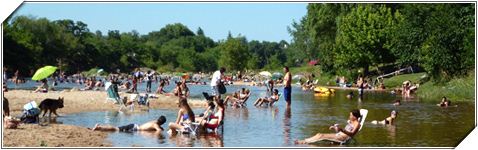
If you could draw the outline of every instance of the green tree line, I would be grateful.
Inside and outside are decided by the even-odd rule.
[[[10,68],[19,69],[23,72],[46,65],[55,65],[70,73],[74,73],[96,67],[111,71],[118,69],[125,73],[137,67],[147,67],[160,71],[214,71],[220,66],[226,67],[229,71],[266,69],[271,70],[279,69],[283,66],[303,66],[312,60],[317,60],[322,72],[341,75],[356,75],[359,70],[366,75],[373,73],[377,74],[388,73],[383,68],[390,65],[396,69],[409,66],[423,68],[435,81],[445,81],[455,77],[465,75],[474,68],[475,6],[470,3],[462,3],[392,4],[350,4],[315,3],[307,5],[307,14],[297,21],[293,21],[287,29],[292,38],[289,44],[285,41],[275,42],[250,40],[240,35],[233,37],[230,32],[224,40],[214,41],[205,35],[200,27],[195,32],[181,23],[169,24],[157,31],[152,31],[145,35],[140,35],[137,31],[125,32],[110,30],[105,34],[99,31],[91,32],[86,23],[66,19],[51,21],[45,18],[22,16],[11,18],[3,23],[4,37],[4,65]]]
[[[307,5],[307,14],[298,22],[294,21],[288,29],[293,38],[289,51],[296,51],[289,54],[299,54],[289,57],[294,59],[286,62],[293,65],[294,60],[308,60],[318,59],[322,70],[332,74],[357,74],[359,69],[367,76],[371,68],[378,68],[379,73],[382,66],[392,66],[396,68],[411,66],[416,66],[422,68],[436,81],[445,81],[454,77],[466,75],[474,66],[475,8],[474,4],[466,3],[414,4],[333,4],[329,3],[325,4],[317,3]]]
[[[94,68],[102,68],[109,72],[119,70],[124,73],[139,67],[148,67],[162,72],[169,71],[192,71],[196,72],[201,71],[208,72],[217,70],[222,65],[232,71],[250,69],[275,68],[281,67],[286,60],[284,46],[289,43],[283,41],[278,42],[258,41],[254,40],[249,41],[243,36],[234,37],[229,33],[226,40],[214,41],[205,35],[203,30],[199,27],[195,33],[181,23],[169,24],[157,31],[153,31],[141,36],[137,31],[123,32],[116,30],[110,30],[105,34],[99,31],[91,32],[86,23],[67,19],[51,21],[45,18],[39,18],[28,16],[18,16],[3,22],[4,38],[4,65],[12,71],[19,69],[24,74],[46,65],[61,66],[61,70],[71,73],[81,72]]]

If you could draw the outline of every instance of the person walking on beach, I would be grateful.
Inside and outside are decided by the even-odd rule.
[[[285,66],[283,69],[285,73],[283,84],[284,84],[284,92],[283,90],[285,100],[286,102],[286,107],[289,108],[290,108],[291,102],[291,72],[290,74],[288,66]]]
[[[221,95],[219,92],[219,88],[218,85],[221,84],[222,84],[221,81],[223,79],[223,75],[226,69],[223,67],[221,67],[219,71],[218,69],[215,73],[214,71],[211,81],[212,94],[216,96],[217,99],[220,99]]]

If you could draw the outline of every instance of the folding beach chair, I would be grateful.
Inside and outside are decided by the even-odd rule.
[[[368,113],[368,110],[366,109],[360,109],[360,113],[362,116],[359,120],[360,122],[360,126],[359,131],[356,133],[360,132],[363,126]],[[342,141],[338,140],[330,139],[325,139],[322,141],[328,141],[338,143],[341,145],[345,144],[352,140],[354,138],[350,137]]]
[[[236,106],[241,108],[247,106],[247,103],[246,103],[250,96],[248,96],[243,99],[242,100],[240,99],[236,102]]]
[[[273,104],[279,101],[282,95],[281,93],[278,93],[278,99],[275,101],[274,102],[264,101],[261,105],[261,107],[263,103],[264,104],[267,106],[271,104],[269,103],[273,103]]]
[[[115,89],[116,85],[111,83],[112,82],[106,82],[105,85],[105,89],[107,93],[107,97],[105,102],[107,102],[109,100],[113,101],[116,104],[120,105],[119,111],[121,111],[122,108],[126,108],[125,104],[124,103],[121,99],[117,91],[115,91]]]

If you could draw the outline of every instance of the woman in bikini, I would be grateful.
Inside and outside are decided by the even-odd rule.
[[[272,105],[279,100],[278,90],[276,89],[274,89],[272,94],[271,97],[259,98],[254,102],[254,106],[262,106],[263,103],[269,103],[270,106],[274,106]]]
[[[329,127],[329,129],[333,129],[338,133],[318,133],[314,136],[307,138],[303,140],[295,140],[294,142],[297,144],[307,144],[312,143],[323,140],[344,141],[352,137],[359,131],[360,127],[360,122],[357,120],[362,117],[359,110],[355,109],[349,113],[349,117],[348,124],[344,127],[346,128],[341,128],[336,124],[332,126]]]
[[[199,121],[202,128],[202,131],[206,131],[204,130],[209,129],[216,131],[216,130],[221,123],[222,125],[222,122],[224,118],[224,103],[222,99],[220,99],[216,101],[218,107],[216,113],[215,113],[211,115],[205,114]]]
[[[370,123],[374,124],[381,124],[386,125],[390,124],[388,125],[393,125],[397,116],[397,113],[394,109],[391,113],[391,116],[390,116],[385,119],[381,121],[379,121],[375,120]]]
[[[179,108],[178,115],[178,116],[175,122],[170,122],[169,125],[170,130],[167,132],[173,134],[173,135],[177,133],[176,129],[177,130],[181,131],[185,131],[185,125],[186,125],[192,122],[195,122],[195,117],[194,113],[190,107],[187,102],[187,99],[183,97],[180,97],[179,104],[180,110]]]

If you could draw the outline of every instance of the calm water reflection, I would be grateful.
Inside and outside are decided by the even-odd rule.
[[[365,125],[350,144],[344,146],[360,147],[377,146],[437,146],[452,147],[457,145],[474,127],[474,102],[452,102],[459,107],[440,108],[435,105],[439,100],[435,102],[425,102],[419,99],[403,100],[401,106],[392,106],[393,100],[402,98],[387,93],[371,92],[366,93],[365,97],[360,101],[356,98],[349,100],[344,97],[350,91],[338,91],[335,95],[326,97],[322,96],[317,96],[310,92],[305,92],[293,87],[293,101],[291,110],[285,110],[285,104],[283,99],[272,108],[264,107],[255,107],[251,104],[259,97],[265,96],[265,87],[248,87],[253,91],[247,107],[235,109],[230,107],[226,109],[224,131],[219,134],[211,134],[198,136],[182,135],[171,137],[164,132],[160,136],[149,133],[110,133],[109,138],[114,146],[127,147],[134,146],[157,147],[277,147],[304,146],[337,146],[325,142],[308,145],[294,145],[293,140],[302,139],[314,135],[318,132],[332,132],[327,128],[333,124],[338,123],[344,125],[348,117],[348,113],[351,109],[364,108],[370,110]],[[90,112],[73,114],[59,118],[64,124],[72,124],[91,128],[96,123],[104,123],[114,125],[123,125],[131,123],[142,123],[155,119],[160,115],[166,115],[168,122],[175,120],[177,109],[159,109],[137,114],[132,114],[112,112]],[[390,115],[391,110],[399,111],[395,126],[374,125],[369,122],[373,120],[382,120]],[[191,91],[198,93],[209,90],[209,86],[191,86]],[[242,86],[228,86],[228,92],[238,90]],[[195,113],[202,113],[203,109],[194,109]]]

